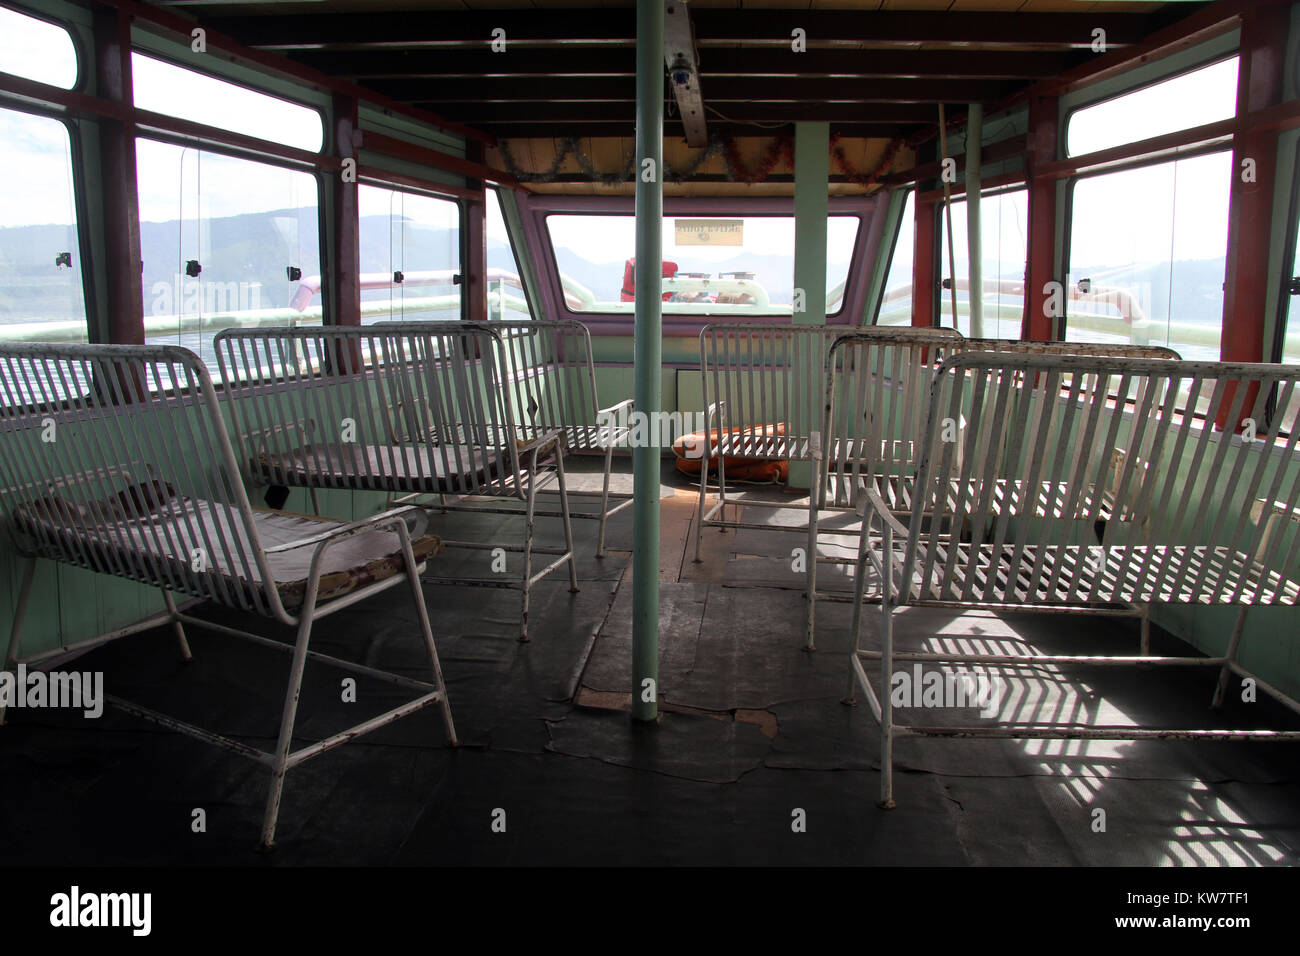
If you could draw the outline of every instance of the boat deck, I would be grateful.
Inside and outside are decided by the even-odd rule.
[[[275,852],[260,857],[254,850],[268,781],[265,770],[242,758],[110,709],[96,722],[60,711],[11,711],[0,757],[0,864],[758,864],[1294,865],[1300,861],[1300,780],[1294,750],[1284,745],[1239,743],[902,739],[897,744],[896,810],[878,810],[877,727],[867,706],[846,707],[850,606],[822,604],[816,653],[802,651],[803,578],[790,569],[789,549],[804,543],[800,535],[706,530],[704,564],[691,562],[692,490],[666,466],[662,525],[660,723],[648,726],[631,722],[631,510],[612,520],[607,557],[594,558],[594,521],[575,522],[582,592],[571,595],[561,572],[535,586],[529,645],[516,642],[518,591],[427,585],[427,596],[462,747],[448,750],[436,710],[426,711],[299,767],[288,776]],[[267,748],[272,742],[289,658],[214,634],[192,630],[193,663],[180,663],[170,631],[160,628],[99,648],[68,667],[105,672],[107,691]],[[1004,672],[1003,712],[1024,720],[1184,726],[1296,727],[1300,720],[1267,702],[1209,713],[1214,670],[1042,668]],[[908,608],[896,618],[901,643],[1100,654],[1135,651],[1137,622]],[[389,595],[344,610],[317,625],[317,649],[359,660],[420,664],[408,604]],[[300,740],[320,738],[357,719],[350,708],[384,709],[401,692],[362,677],[357,704],[342,703],[337,672],[309,665],[298,727]],[[434,515],[433,531],[463,539],[506,516]],[[487,552],[451,552],[431,564],[430,573],[471,573]],[[1155,628],[1153,652],[1187,652],[1181,642]],[[269,632],[265,623],[210,609],[197,613]],[[560,544],[558,522],[541,519],[539,543]],[[206,810],[206,833],[191,832],[194,809]],[[782,520],[782,514],[751,508],[750,520]],[[941,713],[943,722],[977,719],[968,711]],[[1106,810],[1106,832],[1093,830],[1097,808]]]

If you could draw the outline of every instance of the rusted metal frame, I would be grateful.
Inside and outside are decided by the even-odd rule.
[[[334,153],[328,184],[328,200],[331,207],[326,242],[326,277],[332,272],[332,280],[322,286],[326,308],[330,310],[333,324],[343,326],[361,326],[361,310],[359,208],[359,185],[357,176],[345,177],[341,173],[344,162],[356,163],[358,154],[359,123],[358,102],[355,97],[335,95],[330,113],[333,124],[331,147]]]
[[[939,290],[937,211],[934,206],[921,203],[918,198],[914,203],[913,299],[912,326],[926,328],[935,327],[938,313],[937,302]]]
[[[464,158],[373,131],[368,130],[363,133],[362,148],[393,157],[420,163],[442,170],[512,188],[518,188],[518,181],[511,173],[487,165],[482,158],[483,143],[476,141],[467,142],[467,154]],[[477,144],[478,157],[470,157],[473,142]]]
[[[90,245],[90,255],[100,251],[104,256],[103,283],[104,307],[87,316],[91,342],[106,334],[106,341],[127,344],[144,343],[142,270],[133,115],[122,117],[95,116],[94,121],[98,130],[98,172],[103,192],[98,199],[104,246]],[[96,93],[116,107],[129,107],[132,100],[132,71],[129,21],[112,11],[97,10],[92,19]],[[90,281],[91,303],[99,299],[100,290]]]
[[[462,246],[460,260],[461,315],[464,320],[481,322],[489,319],[487,293],[486,185],[482,178],[468,178],[465,185],[472,193],[461,205],[462,223],[461,240]],[[467,156],[476,161],[483,158],[483,145],[476,141],[468,141],[466,145]]]
[[[1057,317],[1050,314],[1048,307],[1051,296],[1050,283],[1058,281],[1056,236],[1057,218],[1057,184],[1053,179],[1043,176],[1041,170],[1057,158],[1060,140],[1059,101],[1055,96],[1031,98],[1029,106],[1029,145],[1027,158],[1028,194],[1027,253],[1025,295],[1025,309],[1022,321],[1021,338],[1025,340],[1050,341],[1058,337]]]
[[[909,169],[881,177],[881,184],[888,187],[913,184],[939,178],[942,173],[941,162],[936,161],[917,165]],[[990,164],[1026,156],[1029,148],[1029,136],[1017,136],[988,145],[983,151],[983,163]],[[965,155],[956,157],[958,173],[965,170]],[[965,120],[952,120],[948,126],[958,125]],[[954,182],[954,191],[965,188]]]
[[[224,53],[231,61],[274,73],[302,83],[312,88],[352,97],[468,139],[475,139],[489,144],[495,142],[490,135],[433,113],[392,99],[360,85],[331,76],[280,55],[246,47],[234,39],[199,22],[135,0],[95,0],[99,4],[112,7],[128,15],[136,26],[189,44],[195,27],[204,27],[207,48]]]
[[[1224,362],[1258,362],[1267,360],[1264,336],[1269,285],[1268,278],[1277,166],[1278,132],[1241,129],[1234,135],[1232,187],[1230,196],[1221,355]],[[1277,106],[1282,99],[1290,22],[1290,7],[1266,6],[1252,10],[1243,17],[1237,99],[1237,115]],[[1241,421],[1220,420],[1217,427],[1240,431]],[[1244,166],[1253,163],[1255,176],[1247,176]],[[1250,395],[1246,404],[1254,405]]]
[[[304,167],[338,169],[339,161],[327,155],[284,145],[193,121],[132,107],[130,103],[68,90],[0,72],[0,103],[11,98],[17,105],[28,104],[82,118],[114,120],[135,128],[141,133],[161,138],[176,138],[186,142],[224,146],[240,155],[284,161]]]
[[[384,186],[394,185],[429,194],[473,201],[481,196],[479,191],[369,165],[358,165],[356,172],[358,182],[368,184]]]
[[[986,193],[1001,190],[1007,187],[1026,184],[1026,177],[1025,173],[1017,171],[984,178],[982,192]],[[916,202],[931,205],[938,205],[944,202],[944,192],[940,190],[932,190],[921,193],[917,193]],[[954,183],[950,190],[951,197],[955,199],[966,195],[967,190],[964,183]]]

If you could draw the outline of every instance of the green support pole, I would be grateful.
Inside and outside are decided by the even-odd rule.
[[[795,222],[794,289],[803,291],[804,311],[794,311],[794,323],[823,324],[826,320],[826,293],[829,156],[829,123],[821,122],[796,122],[795,141]]]
[[[982,104],[969,104],[967,120],[966,173],[966,191],[968,222],[968,289],[970,338],[985,338],[983,314],[982,239],[981,213],[983,110]]]
[[[635,278],[634,396],[636,413],[648,414],[661,410],[662,320],[662,170],[665,0],[637,0],[636,192],[635,197],[636,253]],[[649,440],[633,448],[634,497],[633,512],[633,719],[641,721],[656,721],[658,713],[659,586],[661,453],[655,428],[648,428]]]
[[[795,194],[794,199],[795,226],[793,323],[798,324],[824,324],[826,320],[826,296],[829,159],[829,123],[823,122],[796,122],[794,157]],[[787,482],[791,488],[809,488],[813,471],[807,462],[790,462]],[[802,374],[792,370],[796,383]]]

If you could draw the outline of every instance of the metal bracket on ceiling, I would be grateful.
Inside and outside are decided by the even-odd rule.
[[[685,130],[687,144],[694,148],[706,147],[708,140],[698,65],[698,55],[687,0],[668,0],[665,7],[664,36],[664,55],[671,85]]]

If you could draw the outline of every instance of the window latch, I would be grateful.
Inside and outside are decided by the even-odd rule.
[[[393,283],[401,284],[404,280],[404,273],[401,271],[395,271],[393,275]]]
[[[300,281],[302,277],[302,272],[300,268],[295,266],[287,266],[286,271],[287,277],[289,281]]]
[[[56,268],[65,267],[72,268],[72,262],[71,253],[67,251],[58,254],[55,261]]]
[[[196,278],[202,273],[202,267],[198,260],[187,260],[185,268],[185,275],[191,278]]]
[[[452,285],[459,285],[463,284],[463,276],[458,273],[453,275],[452,280]]]
[[[1300,296],[1300,276],[1294,276],[1289,280],[1288,287],[1288,291],[1291,296]]]

